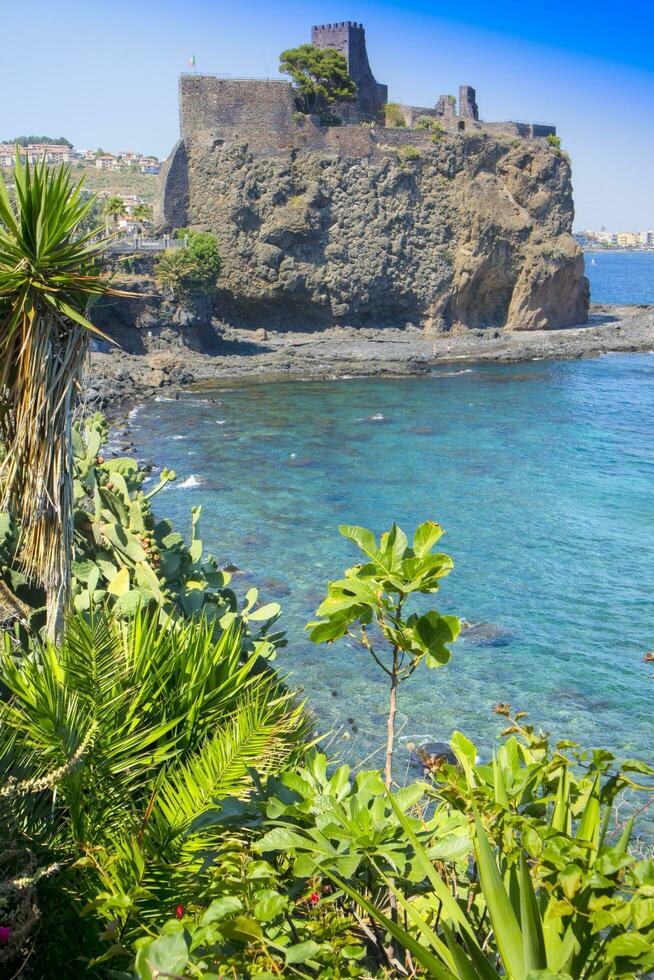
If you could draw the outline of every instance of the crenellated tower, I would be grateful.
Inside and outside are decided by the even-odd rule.
[[[376,81],[370,67],[366,48],[365,31],[361,23],[345,21],[315,26],[311,30],[311,44],[321,48],[334,48],[343,54],[347,61],[349,75],[357,85],[357,101],[350,106],[343,107],[345,116],[352,121],[359,121],[377,118],[383,105],[388,101],[388,87]]]

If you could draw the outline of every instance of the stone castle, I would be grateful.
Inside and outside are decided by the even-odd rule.
[[[214,303],[222,319],[248,326],[316,328],[342,323],[356,326],[419,325],[432,332],[472,328],[536,329],[584,322],[589,306],[582,254],[571,236],[573,208],[570,161],[545,138],[556,131],[552,125],[481,121],[474,89],[463,84],[457,97],[443,94],[431,107],[389,105],[388,88],[376,80],[369,63],[363,26],[356,21],[314,26],[312,43],[341,50],[357,88],[355,101],[333,107],[342,124],[299,111],[297,88],[285,80],[228,79],[209,75],[183,74],[180,79],[180,137],[162,172],[156,220],[165,229],[189,227],[211,231],[217,238],[223,264]]]
[[[480,120],[475,89],[468,85],[460,85],[458,103],[454,95],[441,95],[433,107],[398,105],[396,115],[404,125],[386,126],[384,108],[388,101],[388,87],[376,81],[369,64],[364,28],[361,23],[346,21],[311,27],[311,42],[318,47],[335,48],[345,56],[350,76],[358,86],[355,101],[334,107],[343,124],[339,126],[322,125],[318,116],[301,116],[297,111],[297,94],[292,83],[283,80],[228,79],[206,74],[182,74],[179,83],[180,138],[164,168],[162,192],[156,215],[160,224],[169,228],[187,224],[184,186],[188,148],[193,143],[220,147],[238,142],[245,142],[254,156],[268,157],[296,150],[331,152],[362,158],[368,157],[377,147],[430,146],[433,142],[433,132],[413,128],[419,119],[437,122],[444,132],[455,134],[478,132],[524,139],[543,139],[556,133],[556,126],[512,121],[488,122]]]

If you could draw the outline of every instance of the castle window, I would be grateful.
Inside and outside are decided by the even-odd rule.
[[[462,120],[461,119],[458,123],[458,130],[460,131],[464,131],[465,129],[465,122]]]

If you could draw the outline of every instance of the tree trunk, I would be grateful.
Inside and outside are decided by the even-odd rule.
[[[46,636],[49,641],[55,644],[60,641],[63,629],[64,621],[65,591],[64,584],[60,583],[57,587],[50,590],[47,595],[46,606]]]
[[[396,710],[397,680],[395,665],[392,672],[391,681],[389,705],[389,712],[387,722],[387,741],[385,771],[385,783],[390,792],[392,781],[392,763],[394,747],[394,730]]]

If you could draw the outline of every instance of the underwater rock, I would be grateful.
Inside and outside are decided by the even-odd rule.
[[[498,625],[484,622],[480,623],[469,623],[462,620],[461,638],[470,645],[481,647],[504,647],[510,645],[515,638],[514,634]]]

